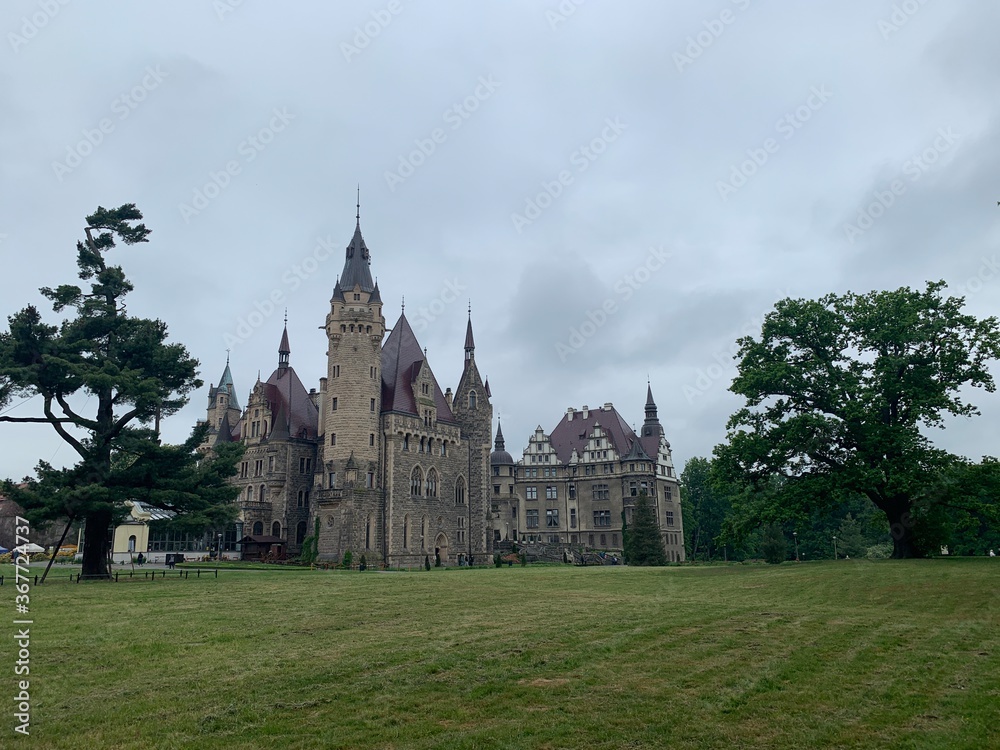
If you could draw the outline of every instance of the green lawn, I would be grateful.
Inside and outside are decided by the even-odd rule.
[[[997,748],[1000,723],[1000,559],[823,563],[660,569],[539,567],[394,573],[314,571],[223,571],[218,578],[121,583],[48,584],[32,589],[31,738],[12,734],[11,700],[6,700],[0,746],[29,745],[40,748],[700,748]],[[0,660],[13,664],[12,637],[0,638]],[[7,582],[0,591],[12,614],[14,590]],[[13,699],[12,675],[3,684]]]

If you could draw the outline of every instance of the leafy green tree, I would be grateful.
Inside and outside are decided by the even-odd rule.
[[[731,508],[731,503],[728,492],[713,475],[711,460],[703,457],[694,457],[687,462],[681,474],[681,495],[684,512],[684,525],[685,541],[689,559],[711,559],[716,540],[722,532],[724,524]]]
[[[206,527],[231,521],[236,509],[230,504],[238,490],[228,483],[243,449],[238,445],[224,446],[214,455],[203,459],[198,450],[208,426],[199,427],[182,446],[161,445],[158,438],[159,421],[179,410],[187,402],[188,394],[203,384],[196,376],[197,364],[181,344],[167,343],[167,327],[163,322],[129,316],[123,300],[133,288],[120,266],[106,264],[117,238],[129,246],[147,241],[148,232],[134,203],[114,209],[99,208],[87,218],[86,241],[77,243],[78,276],[89,288],[68,284],[40,290],[56,312],[73,311],[59,326],[47,324],[33,304],[9,317],[9,330],[0,334],[0,408],[15,398],[41,397],[39,417],[0,416],[0,423],[48,423],[75,452],[79,461],[68,469],[58,469],[42,461],[22,488],[7,480],[3,490],[24,507],[29,518],[41,526],[56,520],[79,520],[85,523],[82,573],[86,577],[108,577],[109,528],[125,513],[125,500],[140,500],[153,506],[185,515],[188,523]],[[80,413],[92,406],[90,416]]]
[[[648,566],[661,566],[667,563],[663,540],[655,514],[646,494],[642,492],[636,499],[633,511],[633,522],[629,532],[627,548],[624,552],[629,565]]]
[[[725,477],[753,490],[741,495],[733,527],[746,529],[767,520],[782,520],[842,501],[846,495],[862,494],[885,515],[893,539],[895,558],[919,556],[931,552],[938,508],[948,506],[993,513],[980,492],[957,492],[960,484],[987,480],[989,472],[971,472],[963,459],[934,447],[923,431],[930,427],[943,427],[945,415],[972,417],[980,412],[965,399],[970,388],[996,389],[989,365],[1000,356],[1000,327],[995,316],[980,320],[962,313],[964,299],[942,296],[943,282],[932,282],[922,292],[906,288],[862,294],[828,295],[819,300],[784,299],[766,316],[759,339],[749,336],[739,339],[739,370],[730,389],[748,402],[729,419],[728,444],[716,447],[715,456]],[[945,483],[953,474],[965,477],[949,487]]]
[[[772,564],[780,564],[786,560],[788,551],[787,542],[782,529],[778,524],[769,524],[763,528],[760,547],[762,556],[767,563]]]
[[[869,545],[864,537],[860,523],[849,514],[840,522],[837,535],[839,553],[854,558],[862,557]]]

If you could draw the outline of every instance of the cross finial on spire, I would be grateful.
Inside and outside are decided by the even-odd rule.
[[[405,296],[404,294],[401,298],[401,312],[405,313]]]
[[[284,311],[284,323],[287,328],[288,317],[287,310],[287,306]]]
[[[229,366],[230,362],[230,351],[232,351],[228,348],[226,349],[227,355],[227,367]]]
[[[468,314],[470,321],[471,319],[471,299],[470,297],[468,304]]]
[[[357,189],[357,209],[356,218],[359,225],[360,219],[360,184],[358,184]]]

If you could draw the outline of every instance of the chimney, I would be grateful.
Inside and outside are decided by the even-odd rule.
[[[575,413],[575,411],[574,407],[569,407],[567,410],[567,421],[572,421]]]
[[[610,402],[606,402],[603,407],[603,411],[605,411],[609,412],[613,410],[613,404]]]
[[[582,410],[582,418],[585,420],[589,418],[589,406],[587,405],[583,405]]]

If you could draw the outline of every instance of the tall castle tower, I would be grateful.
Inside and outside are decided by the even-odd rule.
[[[480,548],[492,553],[494,538],[492,524],[486,524],[491,494],[489,484],[493,408],[490,402],[491,395],[488,382],[483,380],[476,365],[474,341],[470,310],[465,342],[465,359],[463,372],[455,392],[452,403],[452,411],[461,428],[462,439],[468,441],[469,509],[469,528],[470,552]]]
[[[360,228],[359,206],[356,230],[347,248],[344,269],[334,289],[325,326],[328,342],[328,377],[321,379],[320,398],[321,465],[319,469],[321,486],[332,488],[347,480],[348,470],[359,487],[375,488],[381,486],[380,467],[381,348],[386,329],[379,290],[370,273],[370,252],[365,243]]]

